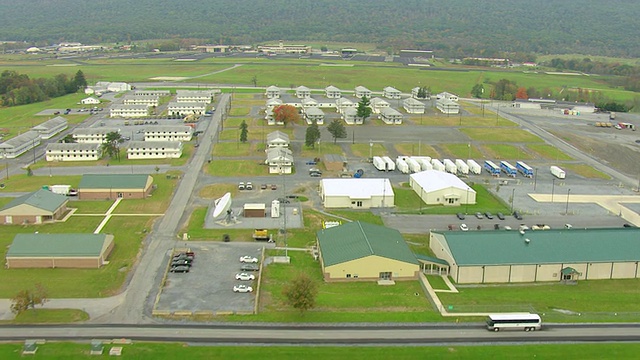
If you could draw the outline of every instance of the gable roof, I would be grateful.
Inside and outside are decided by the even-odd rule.
[[[420,186],[426,192],[436,191],[453,187],[456,188],[473,193],[475,193],[475,191],[459,178],[455,175],[441,171],[433,170],[428,170],[416,173],[410,175],[410,178]]]
[[[33,142],[35,140],[40,138],[40,134],[38,132],[30,130],[22,134],[16,136],[10,139],[9,139],[2,143],[0,143],[0,148],[5,149],[11,149],[22,145],[29,142]]]
[[[393,229],[382,226],[357,221],[330,228],[321,230],[317,232],[318,243],[320,248],[324,265],[329,266],[367,257],[373,255],[414,264],[418,264],[416,257],[409,248],[398,230]]]
[[[88,189],[145,189],[148,179],[152,176],[144,174],[84,174],[79,185],[79,190]]]
[[[339,92],[342,91],[338,88],[332,85],[326,86],[325,91],[337,92]]]
[[[533,231],[528,231],[523,235],[517,231],[493,231],[451,232],[439,233],[444,235],[449,250],[458,266],[485,265],[544,264],[598,262],[633,262],[640,261],[640,228],[620,228],[592,229],[572,229]],[[524,241],[529,238],[529,242]]]
[[[356,86],[355,89],[356,92],[369,92],[371,91],[367,88],[363,86]]]
[[[33,127],[32,130],[36,130],[45,131],[56,128],[57,127],[62,125],[66,125],[68,123],[66,119],[64,117],[58,116],[56,117],[51,119],[44,122],[39,125]]]
[[[102,145],[98,143],[48,143],[46,147],[46,151],[66,150],[85,151],[99,151]]]
[[[17,206],[25,204],[40,209],[51,212],[54,212],[67,202],[68,200],[66,196],[54,193],[48,190],[40,189],[36,191],[19,197],[13,200],[0,209],[2,211],[13,208]]]
[[[26,234],[17,234],[7,252],[6,257],[41,257],[45,256],[49,257],[53,256],[58,257],[97,257],[101,254],[106,242],[113,241],[113,235],[101,234],[51,234],[30,233]]]
[[[268,134],[267,135],[267,142],[269,143],[277,140],[281,140],[287,143],[289,143],[289,136],[286,134],[278,130],[275,131]]]

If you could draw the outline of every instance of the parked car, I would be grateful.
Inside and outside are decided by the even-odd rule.
[[[253,186],[251,182],[247,182],[245,188],[245,190],[252,190],[253,188]]]
[[[504,226],[504,230],[509,231],[513,229],[509,226]]]
[[[223,242],[230,242],[230,235],[228,234],[223,234]]]
[[[469,229],[467,225],[465,224],[461,224],[460,226],[460,230],[464,231],[468,231]]]
[[[281,203],[287,204],[291,202],[288,199],[284,198],[278,198],[277,200]]]
[[[490,212],[485,212],[484,214],[487,219],[492,219],[494,218],[492,213]]]
[[[465,215],[461,213],[457,213],[456,215],[459,220],[465,220]]]
[[[500,229],[500,225],[498,224],[494,224],[494,230],[499,230]]]
[[[177,273],[186,273],[190,271],[190,267],[188,266],[175,266],[170,269],[170,272]]]
[[[184,260],[191,262],[195,259],[194,258],[193,256],[190,256],[184,253],[181,253],[173,256],[173,261]]]
[[[260,189],[263,190],[267,189],[267,184],[261,184]]]
[[[518,211],[514,211],[513,214],[514,218],[516,218],[518,220],[522,220],[523,218],[521,214]]]
[[[239,182],[238,186],[238,190],[245,190],[245,186],[244,182]]]
[[[173,260],[171,263],[171,267],[182,266],[190,266],[192,265],[192,261],[185,259],[180,259],[178,260]]]
[[[322,175],[322,173],[320,172],[314,172],[316,171],[312,172],[309,173],[310,177],[321,177]]]
[[[259,260],[255,257],[249,256],[243,256],[238,260],[242,263],[257,263],[258,261]]]
[[[272,184],[271,186],[271,190],[277,190],[277,185],[276,184]]]
[[[248,293],[253,291],[253,290],[251,286],[243,285],[237,285],[233,287],[233,291],[239,293]]]
[[[475,215],[475,217],[479,219],[483,219],[484,217],[482,213],[480,212],[476,212]]]
[[[499,211],[496,215],[498,219],[503,220],[505,220],[505,216],[500,212]]]
[[[254,280],[256,275],[244,273],[238,273],[235,275],[235,279],[238,280],[247,281]]]
[[[241,266],[240,270],[243,271],[259,271],[259,265],[254,263],[245,263]]]

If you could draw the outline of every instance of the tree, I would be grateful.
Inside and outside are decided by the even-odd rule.
[[[283,290],[283,294],[286,299],[286,303],[292,307],[300,311],[301,314],[315,306],[318,291],[316,282],[311,279],[306,273],[299,273],[296,277],[285,286]]]
[[[281,105],[274,107],[273,112],[274,118],[276,122],[280,122],[284,123],[285,128],[288,123],[294,123],[300,120],[300,116],[298,110],[294,106],[288,105]]]
[[[81,70],[78,70],[75,75],[73,80],[73,84],[75,88],[76,91],[83,89],[87,87],[87,82],[83,73]]]
[[[246,143],[248,139],[248,126],[245,120],[244,119],[240,125],[240,140],[242,143]]]
[[[64,138],[59,141],[62,143],[76,143],[76,141],[72,134],[67,134]]]
[[[527,89],[523,87],[519,87],[515,95],[516,99],[528,99]]]
[[[317,123],[313,122],[312,124],[308,126],[306,130],[305,141],[305,145],[310,148],[314,148],[315,147],[315,143],[321,138],[321,134],[318,126]]]
[[[344,125],[341,120],[337,119],[335,119],[328,125],[327,129],[329,133],[333,136],[334,140],[334,144],[336,143],[338,138],[345,138],[347,137],[347,133]]]
[[[357,109],[357,116],[363,120],[363,124],[365,122],[367,118],[371,115],[372,110],[370,107],[370,101],[368,97],[367,96],[363,96],[358,104]]]
[[[251,83],[255,86],[253,87],[257,87],[257,84],[258,80],[256,75],[254,75],[251,80]]]
[[[481,98],[483,93],[484,93],[484,86],[481,84],[475,84],[472,89],[471,92],[472,96],[473,96],[476,98]]]
[[[427,87],[420,87],[418,90],[417,97],[421,99],[426,99],[426,98],[430,97],[431,93],[430,89]]]
[[[112,158],[120,159],[119,148],[119,144],[121,139],[121,135],[117,132],[114,131],[106,134],[105,142],[102,145],[102,150],[108,154]]]
[[[42,305],[48,301],[48,292],[46,288],[42,285],[38,283],[33,290],[22,290],[12,298],[11,311],[15,314],[19,314],[31,308],[35,310],[35,305]]]

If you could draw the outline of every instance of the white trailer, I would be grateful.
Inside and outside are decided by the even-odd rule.
[[[71,188],[71,186],[69,185],[53,185],[51,186],[50,187],[50,191],[56,194],[63,195],[69,195]]]
[[[380,171],[386,171],[387,169],[386,161],[381,157],[377,156],[374,156],[373,159],[373,164],[376,169]]]
[[[550,169],[551,174],[560,179],[565,179],[566,175],[565,171],[560,168],[561,167],[555,166],[551,166]]]
[[[407,162],[400,158],[398,158],[396,162],[397,169],[401,172],[405,174],[408,174],[410,171],[409,166],[407,163]]]
[[[391,158],[387,156],[383,156],[382,158],[386,163],[386,170],[389,171],[394,171],[396,167],[395,168],[395,164]]]
[[[445,159],[444,158],[443,163],[445,167],[445,171],[449,173],[456,174],[457,174],[457,167],[453,161],[449,159]]]
[[[421,171],[432,170],[433,168],[431,164],[431,157],[425,156],[412,156],[411,158],[417,162],[421,167]]]
[[[404,159],[407,164],[408,164],[411,171],[411,172],[416,173],[421,171],[421,165],[415,160],[409,157],[408,157]]]
[[[431,163],[433,167],[433,170],[441,171],[445,171],[445,167],[444,164],[437,159],[433,159],[432,158]]]
[[[458,172],[462,174],[467,175],[469,172],[469,167],[465,161],[461,159],[456,159],[455,162]]]
[[[474,174],[481,174],[482,170],[482,168],[476,161],[472,159],[468,159],[467,162],[468,168],[469,166],[469,171]]]

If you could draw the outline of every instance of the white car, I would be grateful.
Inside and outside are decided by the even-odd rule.
[[[235,275],[235,279],[238,280],[247,281],[256,279],[254,278],[256,277],[252,274],[243,273],[239,273]]]
[[[461,223],[460,228],[463,231],[467,231],[469,230],[467,225],[466,224],[462,224]]]
[[[252,287],[245,285],[237,285],[233,287],[233,291],[239,293],[248,293],[253,291]]]
[[[238,260],[242,263],[257,263],[258,261],[258,259],[254,257],[250,256],[243,256]]]

